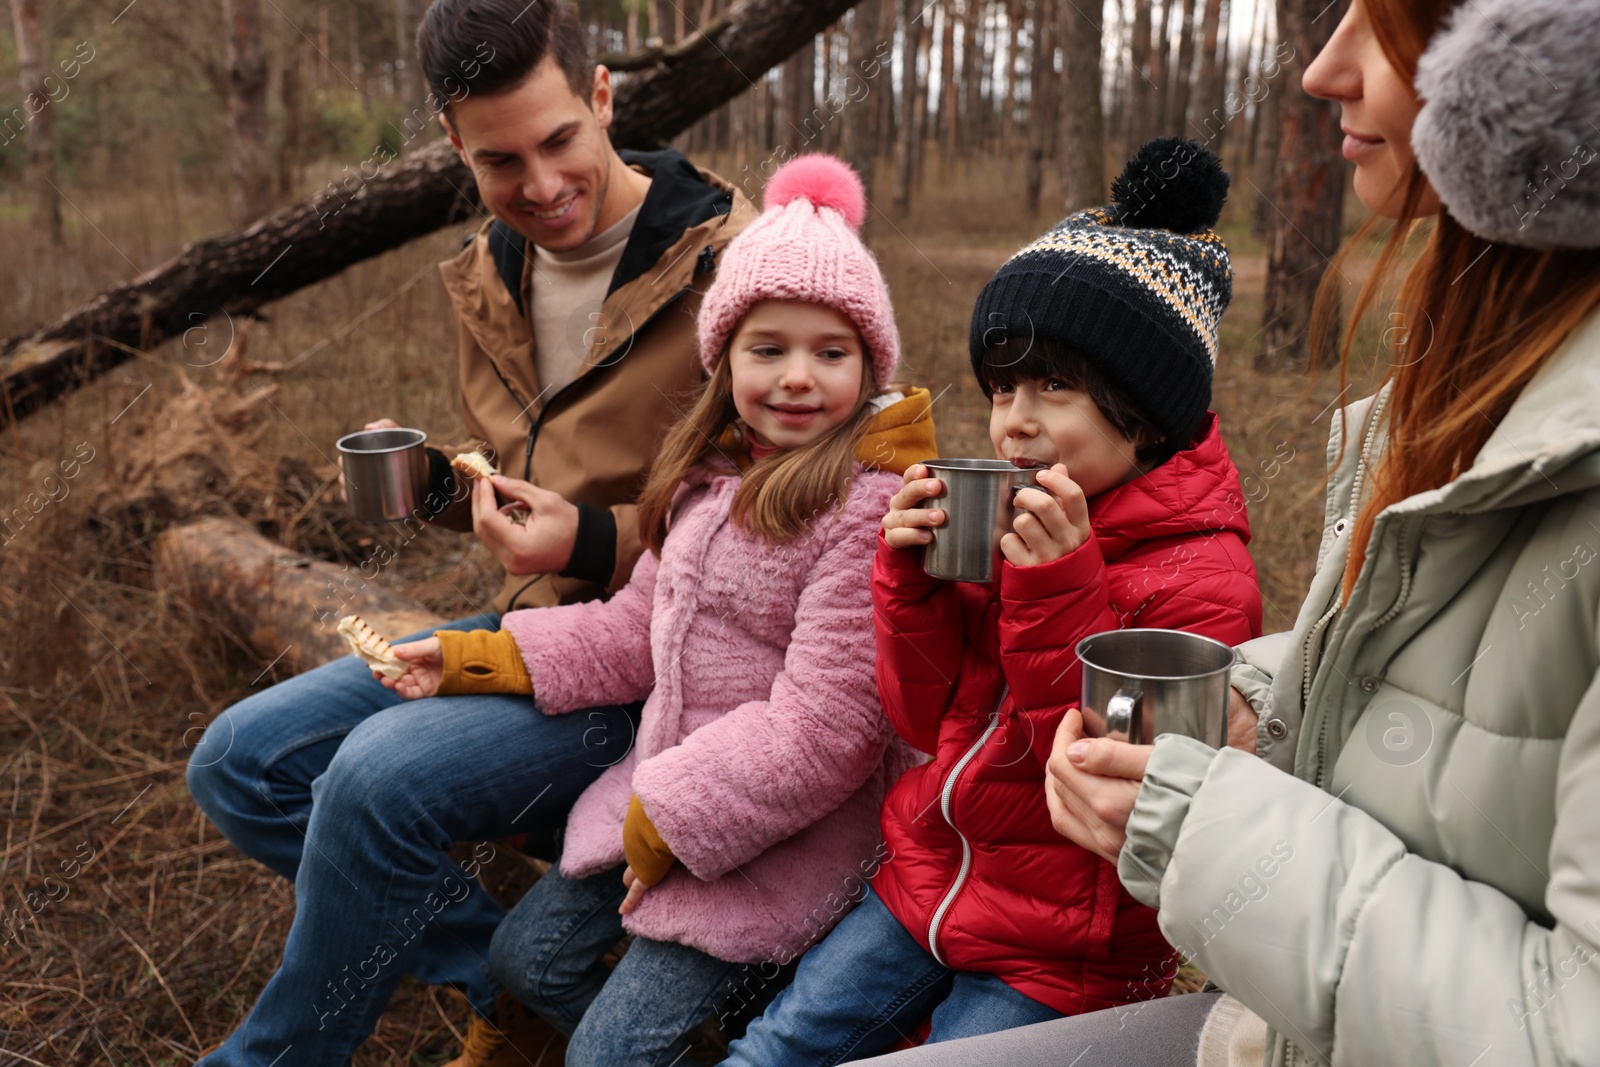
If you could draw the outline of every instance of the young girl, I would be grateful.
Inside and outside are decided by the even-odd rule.
[[[881,392],[898,363],[899,345],[885,282],[856,232],[866,212],[863,190],[852,170],[830,157],[808,156],[787,164],[770,181],[766,212],[730,245],[701,310],[700,349],[710,380],[695,406],[668,435],[640,500],[641,537],[650,550],[612,600],[509,613],[500,632],[448,633],[395,649],[412,666],[393,686],[407,698],[490,685],[533,694],[544,714],[644,699],[633,750],[582,794],[571,811],[560,866],[544,875],[498,928],[489,961],[501,984],[570,1037],[568,1064],[668,1064],[683,1054],[687,1033],[713,1010],[735,973],[750,963],[786,963],[829,929],[879,844],[877,813],[887,787],[915,758],[893,739],[875,691],[870,575],[878,523],[906,468],[934,452],[928,393]],[[602,961],[626,931],[635,940],[613,971]]]

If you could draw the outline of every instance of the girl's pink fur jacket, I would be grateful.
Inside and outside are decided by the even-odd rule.
[[[607,770],[579,797],[570,815],[560,869],[571,878],[589,876],[623,864],[622,827],[630,796],[637,792],[654,824],[680,861],[623,923],[631,933],[690,946],[732,962],[788,961],[832,927],[872,869],[880,840],[878,814],[887,786],[917,758],[897,740],[880,706],[875,685],[870,573],[879,523],[902,479],[889,471],[860,469],[843,509],[820,513],[809,532],[784,546],[770,546],[728,520],[738,476],[698,472],[684,481],[661,557],[642,555],[628,584],[610,600],[512,612],[502,622],[523,652],[541,711],[553,715],[604,704],[645,700],[637,739],[627,758]]]

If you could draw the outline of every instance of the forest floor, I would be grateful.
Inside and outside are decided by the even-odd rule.
[[[451,227],[271,306],[267,322],[211,322],[0,434],[0,513],[9,514],[69,457],[76,471],[25,524],[0,533],[0,777],[8,793],[0,861],[0,1064],[186,1064],[236,1027],[278,962],[294,908],[292,886],[234,850],[187,797],[183,769],[203,726],[225,707],[286,675],[198,606],[155,586],[150,544],[164,527],[203,514],[239,515],[297,550],[354,563],[391,542],[396,557],[375,580],[450,618],[482,611],[497,586],[495,562],[472,538],[432,529],[402,543],[392,530],[351,525],[328,493],[334,439],[381,415],[426,428],[435,439],[459,439],[451,316],[433,266],[456,251],[467,227]],[[978,290],[1003,259],[1056,218],[1026,214],[1016,162],[992,158],[943,179],[934,173],[908,218],[873,215],[866,232],[887,274],[904,340],[903,379],[933,387],[941,453],[987,455],[987,405],[971,377],[966,350],[968,314]],[[1338,375],[1260,374],[1252,371],[1265,275],[1262,244],[1248,235],[1247,204],[1233,203],[1223,221],[1237,275],[1217,370],[1214,404],[1245,484],[1269,632],[1290,627],[1308,579],[1321,525],[1325,438],[1341,392]],[[228,228],[221,197],[168,183],[69,192],[65,245],[54,250],[1,200],[0,337],[55,317],[103,287],[155,266],[193,237]],[[468,1012],[456,997],[406,979],[357,1065],[435,1064],[458,1048]],[[250,359],[294,365],[272,376],[231,377],[216,365],[237,331],[248,331]],[[537,877],[532,862],[503,849],[485,874],[509,900]],[[1345,398],[1367,392],[1372,359]],[[196,431],[195,407],[223,413]],[[561,1062],[558,1041],[543,1060]]]

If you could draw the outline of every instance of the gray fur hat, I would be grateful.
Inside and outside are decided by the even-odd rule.
[[[1591,0],[1472,0],[1457,7],[1420,59],[1415,87],[1424,102],[1411,134],[1417,161],[1450,214],[1469,231],[1489,241],[1536,248],[1600,248],[1600,132],[1600,5]]]

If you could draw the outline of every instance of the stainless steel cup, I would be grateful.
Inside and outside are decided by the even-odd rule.
[[[405,427],[354,432],[339,439],[336,447],[341,455],[347,499],[352,517],[367,521],[397,521],[410,517],[422,507],[428,488],[429,464],[424,445],[427,435],[422,431]]]
[[[1086,733],[1142,744],[1150,744],[1158,733],[1178,733],[1219,748],[1226,744],[1230,670],[1236,659],[1234,650],[1221,642],[1187,632],[1159,629],[1127,629],[1094,634],[1080,641],[1076,650],[1082,665],[1082,712]]]
[[[1012,528],[1014,494],[1019,489],[1036,485],[1037,470],[1019,468],[1006,461],[990,459],[943,459],[924,462],[933,477],[942,480],[944,492],[923,502],[921,508],[945,510],[945,524],[932,529],[932,542],[924,549],[923,568],[928,575],[947,580],[989,582],[994,578],[995,559],[1001,537]]]

